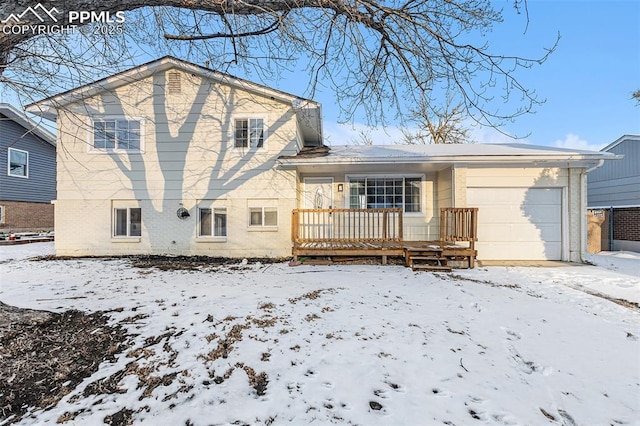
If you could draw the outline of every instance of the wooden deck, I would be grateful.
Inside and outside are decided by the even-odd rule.
[[[389,256],[403,257],[407,266],[421,269],[432,270],[449,269],[452,262],[459,266],[473,268],[477,253],[474,247],[476,238],[477,208],[442,208],[441,213],[441,229],[439,241],[404,241],[402,233],[402,209],[298,209],[293,211],[292,226],[293,255],[296,262],[300,256],[322,257],[380,256],[384,264]],[[456,243],[462,240],[463,246]]]
[[[371,256],[378,255],[382,252],[386,252],[387,255],[391,255],[400,256],[404,254],[402,243],[396,242],[341,242],[336,241],[332,242],[307,242],[298,244],[294,247],[298,255],[305,256],[363,256]]]

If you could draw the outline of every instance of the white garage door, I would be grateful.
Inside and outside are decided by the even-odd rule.
[[[476,245],[479,260],[560,260],[562,256],[562,188],[469,188],[467,192],[467,206],[478,207],[478,241]]]

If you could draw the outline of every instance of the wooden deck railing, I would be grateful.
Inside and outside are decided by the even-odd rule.
[[[403,239],[403,209],[381,209],[295,209],[292,213],[292,252],[295,261],[300,256],[381,256],[385,264],[387,256],[408,256],[409,251],[418,252],[427,247],[431,250],[436,241],[425,241],[405,243]],[[441,255],[452,261],[467,261],[468,268],[473,268],[477,253],[474,247],[477,236],[477,208],[440,208],[440,249]],[[446,243],[468,242],[468,245],[447,244]]]
[[[440,240],[443,242],[465,241],[470,242],[471,248],[477,239],[477,218],[478,208],[473,208],[468,207],[464,208],[441,208],[440,221]]]
[[[403,236],[403,218],[402,209],[396,208],[382,208],[378,209],[295,209],[292,213],[292,239],[295,244],[306,243],[338,242],[343,243],[369,243],[402,242]]]

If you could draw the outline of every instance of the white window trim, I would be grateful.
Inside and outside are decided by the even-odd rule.
[[[91,154],[129,153],[134,154],[144,154],[146,146],[145,141],[146,131],[145,133],[146,120],[144,117],[138,116],[128,116],[106,115],[95,115],[89,117],[90,123],[88,127],[87,136],[88,145],[87,152]],[[116,148],[112,149],[100,149],[94,147],[94,124],[95,120],[117,120],[138,121],[140,124],[140,149],[136,150],[120,149]]]
[[[14,148],[8,148],[7,155],[7,175],[11,177],[13,177],[27,179],[29,178],[30,169],[29,162],[29,152],[27,151]],[[26,175],[19,175],[11,174],[11,152],[14,151],[25,153],[27,158],[26,159],[26,167],[27,171]]]
[[[110,232],[112,242],[139,242],[142,240],[142,236],[132,236],[128,235],[124,236],[115,236],[115,219],[116,221],[115,213],[116,209],[127,209],[127,233],[131,232],[130,231],[130,209],[135,208],[141,208],[141,214],[142,215],[142,208],[136,201],[130,201],[120,200],[118,201],[113,201],[111,204],[111,209]],[[141,215],[141,226],[142,228],[144,222],[142,216]],[[141,234],[143,233],[141,228]]]
[[[247,211],[247,231],[262,231],[266,232],[273,231],[278,231],[280,220],[280,215],[278,206],[262,205],[249,205]],[[265,208],[276,209],[276,225],[265,225]],[[251,225],[251,209],[256,209],[258,208],[262,209],[262,225]]]
[[[350,183],[352,179],[373,178],[389,179],[408,178],[420,178],[421,183],[420,188],[420,212],[404,212],[404,200],[403,203],[403,217],[425,217],[426,200],[424,183],[426,182],[426,175],[418,173],[398,174],[355,174],[345,175],[344,204],[346,209],[350,209]]]
[[[0,224],[4,224],[5,222],[5,207],[4,205],[0,205]]]
[[[196,242],[203,243],[222,243],[227,242],[230,229],[229,226],[229,209],[226,203],[226,200],[198,200],[196,208],[197,215],[196,234]],[[227,216],[227,236],[200,235],[201,231],[200,226],[200,209],[211,209],[212,211],[216,209],[225,209]],[[214,226],[212,221],[212,227]]]
[[[230,129],[231,127],[229,138],[230,140],[231,150],[235,151],[244,152],[262,152],[268,150],[268,145],[269,133],[268,131],[269,127],[266,115],[246,114],[239,114],[237,115],[232,115],[231,118]],[[263,122],[263,146],[259,148],[245,147],[235,147],[235,126],[236,120],[250,120],[252,119],[261,119]]]

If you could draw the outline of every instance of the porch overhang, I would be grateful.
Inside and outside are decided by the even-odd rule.
[[[428,171],[437,171],[451,166],[468,167],[502,167],[506,166],[591,168],[597,166],[602,160],[617,159],[622,157],[610,153],[513,144],[495,145],[478,144],[474,145],[423,145],[419,146],[411,145],[365,146],[342,146],[332,147],[328,155],[320,157],[304,158],[289,157],[277,159],[278,165],[284,169],[294,169],[301,172],[316,171],[337,171],[356,168],[369,169],[374,165],[377,171],[381,168],[397,169],[398,165],[416,165]]]

